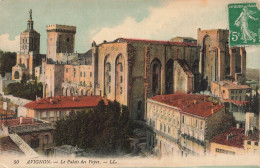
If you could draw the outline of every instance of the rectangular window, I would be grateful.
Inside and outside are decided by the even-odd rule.
[[[109,75],[109,82],[111,82],[111,75]]]
[[[120,83],[123,83],[123,76],[120,76]]]
[[[184,122],[185,119],[183,115],[182,118],[182,122],[184,125],[185,120]]]
[[[92,72],[90,72],[90,77],[92,77]]]
[[[111,91],[111,86],[109,86],[109,94]]]
[[[68,73],[68,68],[66,68],[66,73]]]
[[[120,71],[123,72],[123,67],[121,63],[120,67]]]
[[[80,72],[80,77],[82,77],[82,72]]]
[[[164,132],[166,132],[166,125],[164,123]]]
[[[239,93],[242,93],[242,90],[240,90]]]
[[[258,146],[258,142],[255,142],[255,146]]]
[[[46,118],[47,117],[46,112],[42,112],[41,115],[42,118]]]
[[[58,111],[56,114],[57,117],[60,117],[60,113],[62,112]]]
[[[121,86],[120,88],[120,94],[124,93],[123,92],[123,90]]]
[[[203,121],[201,121],[200,128],[201,130],[203,127]]]
[[[50,113],[50,117],[54,117],[54,111],[51,111]]]
[[[160,130],[162,130],[162,124],[160,122]]]
[[[247,144],[250,145],[251,145],[251,141],[247,141]]]
[[[169,125],[168,128],[168,133],[172,132],[171,131]]]
[[[84,76],[85,78],[86,74],[84,71]]]

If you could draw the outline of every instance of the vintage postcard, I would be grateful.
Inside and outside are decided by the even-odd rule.
[[[259,80],[260,76],[260,0],[105,0],[0,0],[0,168],[29,168],[122,167],[239,167],[256,168],[260,166]]]

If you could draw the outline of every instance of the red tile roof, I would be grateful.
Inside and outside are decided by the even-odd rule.
[[[256,129],[253,133],[247,136],[245,136],[245,140],[258,141],[259,141],[259,130]]]
[[[244,129],[232,127],[233,128],[231,128],[225,132],[217,136],[210,141],[212,142],[223,145],[235,147],[240,148],[244,148],[244,139],[245,137],[243,133],[244,133]],[[231,135],[228,141],[227,137],[229,135]]]
[[[222,81],[216,82],[218,81],[212,81],[217,84],[218,84],[223,87],[229,89],[239,89],[237,90],[244,89],[251,89],[251,87],[247,85],[241,85],[231,81]]]
[[[13,117],[16,115],[16,112],[11,110],[8,110],[7,113],[6,113],[6,110],[4,110],[0,108],[0,119],[2,115],[2,118],[5,118],[6,116],[6,114],[8,115],[7,116],[8,118]]]
[[[219,104],[215,104],[209,101],[207,101],[207,98],[210,97],[205,95],[185,94],[170,94],[168,95],[158,95],[151,98],[150,99],[164,104],[172,106],[178,108],[183,111],[191,114],[203,117],[209,117],[209,116],[223,108],[224,108],[224,105]]]
[[[40,123],[33,120],[35,119],[27,117],[22,117],[22,119],[18,118],[14,119],[2,120],[0,120],[0,127],[1,127],[3,123],[5,126],[12,126],[25,125],[38,124]],[[22,121],[22,123],[19,122]]]
[[[80,108],[84,108],[93,107],[97,106],[100,101],[103,100],[104,100],[106,104],[107,101],[105,99],[99,96],[80,96],[74,97],[70,96],[64,97],[65,96],[60,96],[58,97],[44,98],[39,100],[27,103],[27,104],[23,106],[30,109],[40,110],[49,109],[63,109]]]
[[[141,39],[125,38],[119,38],[114,41],[117,41],[119,40],[125,42],[130,42],[145,43],[161,44],[174,45],[189,46],[197,46],[197,44],[195,43],[178,42],[168,41],[163,41],[153,40]]]

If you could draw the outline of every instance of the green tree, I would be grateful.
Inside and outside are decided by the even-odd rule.
[[[127,151],[129,145],[127,139],[133,134],[132,129],[133,125],[129,117],[129,112],[127,106],[122,106],[116,101],[112,102],[108,102],[108,106],[101,100],[96,108],[92,109],[79,111],[74,114],[75,115],[70,115],[61,120],[60,120],[55,123],[54,142],[58,145],[62,145],[67,144],[79,147],[86,150],[94,152],[97,154],[116,154],[118,150],[123,151]]]
[[[5,74],[5,73],[10,72],[12,72],[12,68],[16,63],[16,53],[14,52],[5,52],[1,50],[0,51],[0,73],[4,78]]]
[[[23,81],[16,83],[12,83],[8,84],[8,86],[4,89],[4,93],[8,95],[12,95],[16,97],[19,97],[31,100],[36,100],[36,96],[38,97],[42,97],[43,95],[43,87],[42,83],[36,81],[32,81],[27,83],[25,81],[21,82]]]

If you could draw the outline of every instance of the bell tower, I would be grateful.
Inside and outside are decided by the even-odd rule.
[[[27,22],[27,29],[20,34],[20,53],[27,54],[29,54],[29,52],[34,52],[35,54],[39,54],[40,48],[40,34],[36,31],[35,31],[33,27],[34,23],[32,19],[32,11],[30,8],[29,14],[29,18]]]

